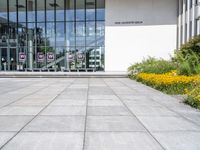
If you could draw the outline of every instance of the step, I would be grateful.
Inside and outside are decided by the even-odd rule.
[[[127,78],[128,76],[127,72],[0,72],[0,78]]]

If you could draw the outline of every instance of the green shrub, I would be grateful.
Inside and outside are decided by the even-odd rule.
[[[177,63],[178,65],[178,69],[177,67],[178,74],[183,75],[189,75],[196,74],[200,74],[200,36],[196,36],[188,42],[186,44],[182,45],[180,49],[175,51],[175,55],[174,59]]]
[[[187,57],[188,53],[189,54],[195,53],[200,59],[200,35],[198,36],[193,37],[190,41],[185,44],[184,43],[178,51],[185,57]]]
[[[144,59],[141,63],[137,63],[133,65],[128,68],[128,71],[135,73],[141,73],[139,72],[150,73],[161,74],[169,72],[172,70],[176,70],[176,68],[177,68],[175,63],[174,62],[161,59],[157,59],[152,57],[147,58],[149,59]]]
[[[191,52],[187,54],[183,54],[181,51],[177,51],[175,57],[178,64],[178,69],[177,67],[178,74],[182,75],[186,75],[199,74],[200,72],[200,56],[194,52]]]

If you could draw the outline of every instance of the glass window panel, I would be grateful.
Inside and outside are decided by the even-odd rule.
[[[64,11],[65,13],[64,8],[64,0],[56,0],[56,21],[64,21]]]
[[[20,46],[26,46],[27,44],[27,31],[26,24],[24,23],[20,23],[18,26],[18,42]]]
[[[28,18],[28,22],[35,22],[35,0],[27,0],[27,9],[28,13],[27,11]]]
[[[95,22],[97,23],[96,32],[96,42],[97,46],[104,46],[105,44],[105,22],[103,21],[97,21],[99,22]]]
[[[54,21],[54,10],[56,6],[56,3],[55,5],[54,0],[47,0],[46,3],[47,1],[46,5],[47,11],[46,13],[47,17],[47,21]]]
[[[28,42],[29,46],[35,46],[36,41],[35,38],[35,23],[28,23],[28,29],[27,27],[28,31],[27,30],[28,38]]]
[[[26,1],[24,0],[18,0],[18,6],[17,4],[18,10],[18,18],[19,22],[26,22]]]
[[[7,0],[0,0],[0,17],[4,20],[1,20],[1,23],[5,23],[7,19]]]
[[[85,22],[76,22],[76,46],[85,46]]]
[[[46,38],[47,42],[47,46],[51,46],[54,47],[55,45],[55,24],[53,22],[49,22],[48,24],[47,22],[47,40]]]
[[[9,21],[13,22],[17,22],[17,18],[16,7],[16,0],[9,0]]]
[[[1,23],[0,26],[0,39],[4,40],[2,41],[5,42],[6,42],[7,37],[6,39],[6,37],[8,28],[7,30],[8,27],[7,24],[5,24]]]
[[[37,45],[40,46],[45,46],[46,39],[45,34],[45,23],[37,23],[37,28],[36,32],[37,38]]]
[[[65,31],[64,27],[65,29],[65,25],[64,22],[60,22],[58,23],[57,21],[56,26],[56,46],[65,46],[65,32],[63,31]]]
[[[66,42],[67,46],[75,46],[75,23],[73,22],[67,22],[66,25],[66,39],[67,41]]]
[[[94,47],[86,47],[86,67],[89,68],[95,68],[95,64],[96,60],[95,55],[96,48]]]
[[[85,36],[85,22],[76,22],[76,36]]]
[[[105,0],[97,0],[97,5],[96,3],[97,7],[97,15],[96,13],[97,17],[97,20],[105,20]]]
[[[37,21],[40,22],[44,22],[45,20],[45,1],[43,0],[37,0]]]
[[[77,21],[81,21],[85,20],[85,1],[83,0],[77,0],[76,3],[76,19]]]
[[[95,22],[87,22],[86,25],[86,46],[95,46],[96,45],[95,34]]]
[[[96,50],[96,63],[97,61],[96,65],[96,69],[99,71],[103,71],[105,67],[105,48],[103,47],[97,47]]]
[[[75,20],[74,16],[75,18],[75,12],[74,7],[75,9],[74,5],[75,7],[74,2],[74,0],[66,0],[66,21],[74,21]]]
[[[67,48],[63,47],[56,47],[56,57],[57,59],[63,57],[64,56],[66,50],[65,49]],[[61,59],[63,60],[65,58]]]
[[[86,3],[86,20],[95,20],[95,0],[87,0]]]
[[[16,45],[16,40],[15,42],[16,38],[17,34],[16,36],[17,30],[17,24],[15,23],[10,23],[9,26],[9,35],[10,41],[11,43],[9,44],[14,44],[15,43]]]

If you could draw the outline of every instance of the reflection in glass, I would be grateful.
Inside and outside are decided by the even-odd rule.
[[[18,10],[18,18],[19,22],[26,22],[26,0],[18,0],[18,6],[17,4]]]
[[[54,0],[46,0],[46,7],[47,9],[46,13],[47,17],[47,21],[54,21],[55,17],[54,18],[55,14],[54,16],[54,10],[55,10],[57,5],[54,3]]]
[[[45,34],[45,23],[37,23],[36,36],[37,34],[36,38],[37,36],[37,45],[40,46],[45,46],[46,39]]]
[[[65,13],[64,8],[64,0],[56,0],[56,21],[64,21],[64,11]]]
[[[17,3],[16,5],[16,0],[9,0],[9,20],[12,22],[17,22],[17,14],[16,9]]]
[[[1,22],[2,24],[4,22],[5,23],[7,19],[7,0],[0,0],[0,18],[2,19]],[[4,21],[3,22],[3,20],[4,20]]]
[[[86,0],[86,20],[95,20],[95,0]]]
[[[55,24],[53,22],[49,22],[48,24],[47,22],[47,46],[51,46],[54,47],[55,45]]]
[[[67,22],[66,25],[66,45],[69,46],[75,46],[75,23],[73,22]]]
[[[58,22],[60,23],[56,23],[56,46],[65,46],[65,38],[64,27],[64,23],[62,22]]]
[[[74,21],[75,17],[74,19],[75,15],[74,6],[75,6],[74,4],[74,0],[67,0],[66,3],[66,21]]]
[[[90,68],[90,70],[104,70],[104,58],[105,18],[105,0],[8,0],[0,0],[0,46],[7,47],[15,47],[16,53],[21,52],[25,52],[27,55],[27,60],[24,64],[20,64],[17,58],[13,58],[13,63],[10,61],[11,66],[7,64],[7,68],[16,69],[16,63],[18,63],[18,67],[28,67],[31,69],[38,68],[42,69],[46,68],[50,68],[59,70],[63,70],[63,68],[77,69]],[[55,56],[56,61],[50,62],[46,60],[43,62],[37,62],[37,56],[38,52],[46,54],[51,51]],[[76,59],[69,63],[66,56],[66,51],[70,52],[75,55]],[[78,60],[77,57],[84,55],[84,60]],[[9,57],[16,57],[20,55],[12,53]],[[7,10],[7,2],[10,3]],[[10,11],[8,16],[6,10]]]
[[[28,18],[28,22],[35,22],[35,0],[27,0],[27,9],[28,13],[27,11]]]
[[[101,21],[105,20],[105,0],[97,0],[97,5],[96,3],[97,7],[97,11],[96,9],[97,13],[96,11],[97,15],[96,13],[97,19],[98,20],[103,20]]]
[[[44,22],[45,20],[45,1],[43,0],[37,0],[37,21],[40,22]]]
[[[95,22],[87,22],[86,25],[86,45],[89,46],[95,46],[96,45],[95,32]]]
[[[18,42],[20,46],[26,46],[27,44],[27,31],[26,24],[24,23],[20,23],[20,25],[18,25]]]
[[[77,0],[76,3],[76,20],[79,21],[84,21],[85,19],[85,1],[83,0]]]
[[[85,46],[85,22],[77,22],[76,25],[76,46]]]
[[[96,32],[96,36],[97,40],[96,38],[97,46],[104,46],[105,45],[104,41],[105,42],[104,38],[105,40],[105,22],[103,21],[97,21],[96,25],[97,23]]]

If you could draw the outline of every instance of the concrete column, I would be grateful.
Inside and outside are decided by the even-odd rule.
[[[197,29],[197,35],[200,35],[200,18],[198,18]],[[200,0],[198,0],[197,4],[198,2],[198,11],[200,11],[199,8],[200,10]],[[200,17],[199,15],[198,17]]]
[[[33,42],[31,39],[29,42],[29,61],[28,59],[29,63],[29,69],[32,70],[33,68]]]
[[[182,17],[182,11],[181,13],[182,7],[182,1],[184,0],[179,0],[179,2],[178,9],[179,7],[178,11],[179,9],[178,16],[178,48],[180,48],[182,42],[181,38],[182,34],[181,31]]]
[[[186,0],[183,0],[183,6],[182,4],[183,9],[181,10],[183,10],[182,19],[182,44],[186,43],[185,42],[186,36],[185,32],[186,34],[186,29],[185,25],[186,21]]]
[[[192,37],[195,36],[195,20],[196,6],[196,0],[192,0],[192,8],[191,12],[192,12],[191,16],[192,24],[192,35],[191,33]]]
[[[186,28],[187,32],[187,37],[186,38],[188,42],[190,38],[190,16],[191,12],[190,7],[190,1],[192,0],[188,0],[186,1],[187,3],[187,17],[186,15],[187,19],[187,30]]]

